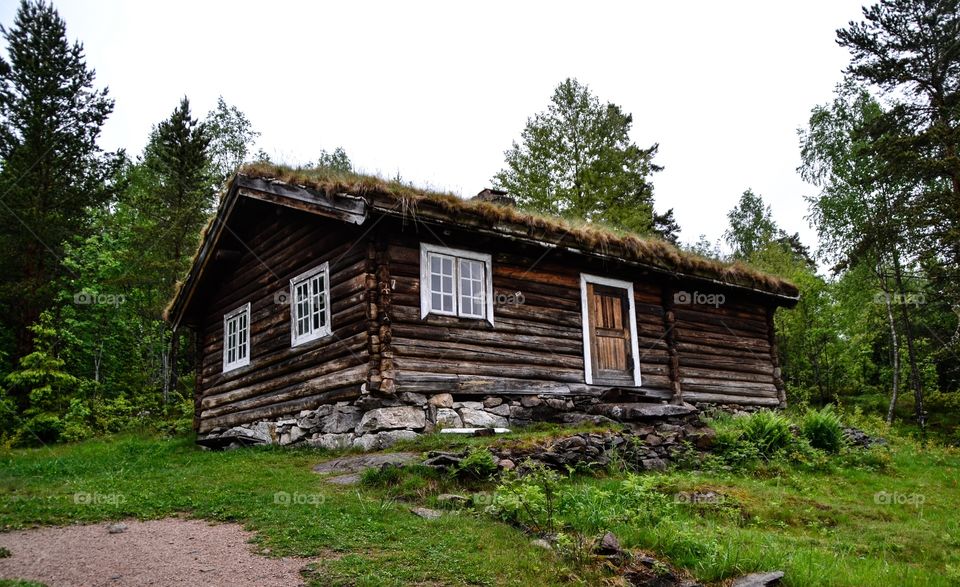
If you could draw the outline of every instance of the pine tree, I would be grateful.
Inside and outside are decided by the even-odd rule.
[[[130,171],[132,185],[123,203],[135,213],[136,234],[139,238],[131,252],[138,256],[138,262],[130,262],[129,267],[137,267],[142,276],[161,285],[154,290],[158,295],[154,308],[156,320],[160,318],[164,305],[174,291],[177,280],[186,272],[203,226],[214,207],[216,190],[219,180],[211,155],[209,126],[192,117],[188,98],[184,97],[168,119],[158,124],[152,132],[141,163]],[[180,334],[164,333],[170,342],[168,348],[162,351],[162,384],[165,398],[177,386]]]
[[[0,258],[0,304],[4,330],[13,335],[13,360],[27,355],[33,347],[29,327],[51,303],[54,293],[53,280],[63,272],[59,262],[64,241],[87,230],[89,209],[102,205],[111,196],[106,182],[114,171],[117,157],[104,156],[96,144],[102,126],[114,107],[106,89],[94,89],[95,72],[86,66],[82,43],[67,41],[66,24],[53,7],[42,0],[22,0],[11,28],[0,27],[0,33],[7,42],[8,60],[0,59],[0,236],[0,247],[5,252]]]

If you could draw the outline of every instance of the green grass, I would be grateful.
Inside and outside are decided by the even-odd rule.
[[[485,513],[494,484],[475,479],[457,481],[424,468],[366,476],[359,487],[336,487],[323,483],[310,467],[332,454],[310,449],[257,448],[223,452],[200,451],[187,439],[165,439],[127,435],[57,447],[0,452],[0,531],[43,525],[135,518],[146,519],[181,514],[207,519],[240,522],[257,532],[257,548],[270,549],[270,556],[315,556],[321,559],[310,579],[315,585],[401,585],[409,583],[467,585],[555,585],[597,582],[602,571],[529,545],[531,537]],[[646,549],[693,573],[699,580],[715,582],[749,571],[783,569],[787,585],[950,585],[960,581],[960,451],[920,445],[904,438],[892,439],[887,468],[866,467],[873,461],[841,454],[824,470],[770,463],[745,473],[676,471],[657,475],[648,480],[661,499],[636,501],[635,509],[617,510],[626,475],[613,471],[598,478],[579,476],[562,481],[563,490],[577,504],[558,514],[566,532],[594,536],[611,529],[625,547]],[[409,506],[453,507],[436,501],[436,495],[447,491],[474,496],[473,505],[432,522],[409,513]],[[677,492],[709,489],[726,496],[721,504],[689,504],[672,499]],[[472,446],[490,440],[446,440],[430,436],[414,449]],[[881,503],[880,494],[923,497],[923,503]],[[531,436],[541,439],[556,432],[542,429]],[[290,496],[290,504],[276,503],[277,493]]]
[[[292,450],[266,447],[224,452],[201,452],[187,439],[168,440],[124,436],[50,448],[0,452],[0,529],[130,518],[151,519],[182,513],[205,519],[242,522],[258,533],[258,547],[271,549],[271,556],[321,556],[313,581],[316,585],[396,585],[425,583],[485,585],[516,584],[546,585],[563,583],[562,571],[550,554],[529,545],[529,540],[517,530],[484,517],[450,516],[431,522],[410,514],[408,504],[322,483],[310,467],[330,456],[316,450]],[[278,491],[290,496],[290,505],[275,502]]]

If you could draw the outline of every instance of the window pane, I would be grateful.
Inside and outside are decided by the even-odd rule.
[[[460,259],[459,263],[460,275],[460,306],[462,315],[483,317],[484,313],[484,264],[480,261]]]
[[[312,292],[312,328],[315,332],[325,325],[325,308],[324,275],[321,274],[311,280]]]

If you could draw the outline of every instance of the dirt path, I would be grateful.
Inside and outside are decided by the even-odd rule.
[[[0,559],[0,578],[40,581],[51,587],[70,586],[168,586],[179,585],[284,587],[304,584],[299,572],[311,560],[287,558],[275,559],[254,555],[248,542],[252,535],[237,524],[210,524],[204,521],[170,518],[145,522],[125,521],[124,532],[109,533],[110,523],[0,533],[0,546],[9,550],[13,556]]]

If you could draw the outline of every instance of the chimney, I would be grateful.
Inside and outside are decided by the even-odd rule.
[[[473,197],[472,200],[483,201],[505,206],[514,207],[516,206],[516,201],[513,197],[509,195],[507,191],[489,188],[486,188]]]

